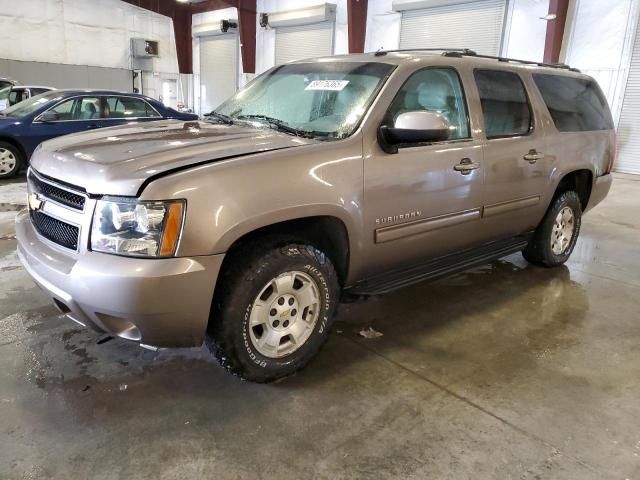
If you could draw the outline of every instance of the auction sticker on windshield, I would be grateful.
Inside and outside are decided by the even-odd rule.
[[[319,90],[340,91],[344,89],[349,82],[349,80],[313,80],[309,84],[304,90]]]

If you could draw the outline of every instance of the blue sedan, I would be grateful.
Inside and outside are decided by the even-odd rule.
[[[197,120],[198,116],[194,114],[182,113],[167,107],[155,100],[141,95],[101,90],[56,90],[38,95],[0,112],[0,179],[14,176],[29,159],[37,146],[45,140],[72,133],[135,122],[141,122],[165,119]]]

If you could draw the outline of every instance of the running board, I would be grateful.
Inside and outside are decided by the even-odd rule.
[[[384,294],[420,282],[434,280],[489,263],[494,260],[523,250],[528,244],[530,236],[520,236],[515,238],[485,244],[479,247],[433,259],[426,262],[395,270],[358,282],[345,290],[345,294],[351,296],[367,296]]]

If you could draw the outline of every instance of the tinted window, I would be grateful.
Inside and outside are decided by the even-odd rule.
[[[557,129],[563,132],[588,131],[614,129],[613,123],[607,102],[598,86],[594,81],[571,77],[545,74],[534,74],[533,78],[541,94]]]
[[[532,117],[531,110],[523,83],[518,75],[510,72],[491,70],[476,70],[474,74],[478,88],[484,117],[486,136],[492,138],[521,135],[529,133],[532,123]]]
[[[128,97],[109,97],[107,100],[107,104],[109,108],[109,118],[125,118],[148,117],[159,117],[159,114],[149,106],[145,101],[138,98]]]
[[[464,95],[458,75],[453,69],[443,68],[427,68],[414,73],[401,88],[389,108],[385,122],[391,126],[399,114],[410,111],[425,110],[440,113],[449,121],[451,129],[449,140],[469,138],[469,130]]]

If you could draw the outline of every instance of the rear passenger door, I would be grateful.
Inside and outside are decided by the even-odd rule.
[[[544,212],[543,196],[547,187],[552,166],[551,156],[545,155],[546,142],[542,114],[531,102],[530,88],[525,86],[530,80],[513,71],[486,69],[475,69],[474,74],[484,122],[485,143],[483,149],[484,153],[485,191],[483,205],[483,228],[497,239],[520,234],[536,226]]]

